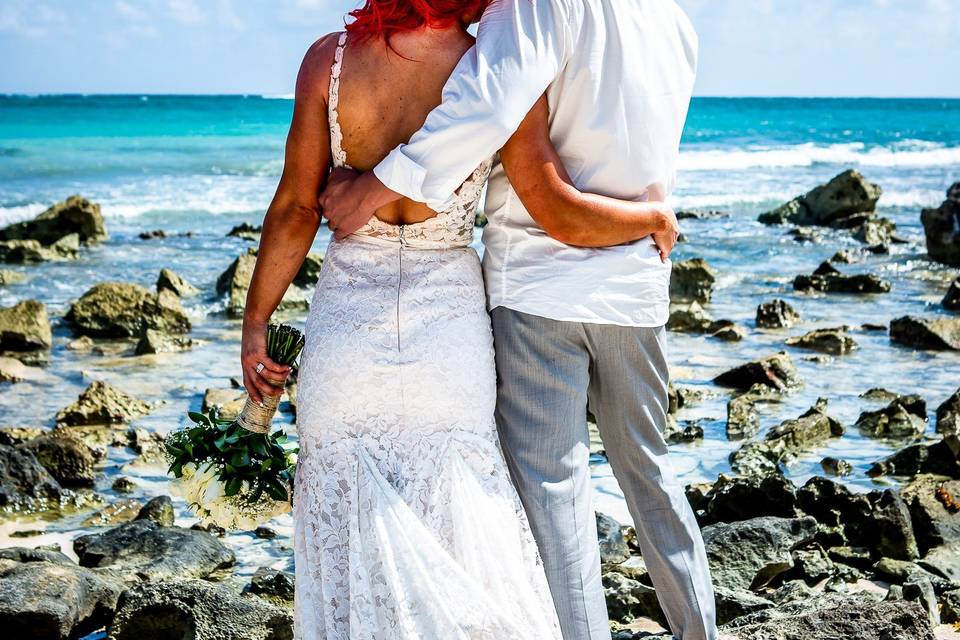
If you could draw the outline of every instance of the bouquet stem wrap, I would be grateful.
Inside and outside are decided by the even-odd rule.
[[[262,405],[255,402],[248,397],[242,410],[236,422],[245,429],[254,433],[265,434],[269,432],[273,417],[277,410],[281,396],[279,395],[263,395],[263,401]]]

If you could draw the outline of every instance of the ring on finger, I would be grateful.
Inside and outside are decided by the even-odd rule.
[[[265,367],[264,363],[260,362],[258,362],[258,363],[255,370],[257,374],[261,374]]]

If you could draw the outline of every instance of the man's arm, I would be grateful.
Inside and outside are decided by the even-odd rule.
[[[632,202],[581,192],[573,185],[549,136],[547,102],[542,97],[533,107],[501,152],[501,159],[508,178],[525,208],[548,235],[563,243],[583,247],[606,247],[630,242],[652,235],[664,262],[672,250],[679,232],[676,218],[671,208],[662,202]]]
[[[485,12],[479,25],[476,45],[464,55],[444,87],[442,103],[429,114],[422,128],[404,145],[398,146],[372,171],[355,178],[341,175],[331,182],[319,201],[338,236],[348,235],[364,224],[377,208],[402,196],[439,208],[452,197],[454,192],[479,165],[501,148],[564,65],[578,28],[580,11],[571,0],[495,0]]]

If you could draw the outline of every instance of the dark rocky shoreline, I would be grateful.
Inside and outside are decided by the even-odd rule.
[[[758,415],[787,401],[805,383],[790,354],[774,350],[715,375],[714,387],[726,396],[726,434],[737,446],[729,458],[734,474],[686,487],[686,493],[703,530],[716,585],[720,622],[743,639],[933,638],[935,625],[960,623],[960,389],[936,408],[932,436],[924,394],[901,394],[874,388],[867,393],[881,405],[845,425],[832,415],[827,398],[765,430]],[[138,484],[121,476],[104,485],[105,461],[118,450],[150,466],[163,466],[160,436],[135,425],[157,407],[109,383],[93,380],[78,398],[50,417],[53,429],[4,425],[0,432],[0,506],[6,518],[54,520],[84,517],[83,531],[65,548],[17,546],[12,539],[0,552],[0,622],[21,638],[73,638],[105,628],[112,637],[291,638],[292,575],[263,565],[251,578],[239,578],[236,555],[219,532],[176,525],[176,505],[163,495],[146,501],[127,496]],[[227,316],[240,311],[256,255],[254,250],[242,252],[217,280],[215,290],[202,292],[174,270],[162,269],[152,289],[130,282],[102,282],[78,296],[59,318],[42,301],[26,299],[0,310],[0,385],[14,385],[43,376],[54,340],[51,328],[69,330],[68,350],[124,358],[189,350],[200,344],[182,301],[205,295],[224,299]],[[894,223],[875,214],[881,189],[851,170],[760,218],[765,224],[793,224],[792,238],[803,243],[822,234],[848,234],[862,246],[836,254],[810,274],[797,274],[791,286],[805,295],[886,295],[892,284],[879,274],[856,272],[848,265],[900,243]],[[959,280],[947,287],[939,310],[853,326],[821,326],[800,335],[786,334],[802,317],[789,303],[773,296],[756,309],[755,327],[782,335],[782,345],[817,358],[849,358],[865,335],[887,331],[891,345],[930,354],[960,349]],[[0,272],[0,287],[18,283],[40,261],[71,261],[108,237],[98,205],[73,196],[32,220],[0,230],[0,261],[27,266]],[[632,529],[598,513],[608,607],[618,640],[659,636],[638,630],[637,620],[665,622]],[[702,257],[674,263],[670,329],[728,342],[743,341],[754,330],[744,323],[710,317],[711,298],[719,273]],[[796,457],[827,453],[852,430],[862,436],[897,443],[898,451],[877,459],[868,472],[878,483],[869,493],[853,492],[842,483],[851,466],[842,457],[824,456],[823,474],[797,485],[784,473]],[[940,207],[922,211],[929,257],[951,267],[960,267],[960,184],[955,184]],[[671,390],[671,443],[702,439],[703,429],[686,415],[704,390],[677,383]],[[323,257],[311,254],[284,300],[286,311],[303,313]],[[245,399],[241,389],[212,388],[204,394],[204,404],[234,411]],[[248,224],[232,230],[233,237],[256,241],[259,229]],[[296,381],[287,388],[286,411],[295,414]],[[161,230],[142,233],[143,243],[164,238]]]

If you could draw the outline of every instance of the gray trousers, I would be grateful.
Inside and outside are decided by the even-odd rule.
[[[565,640],[610,640],[610,630],[601,579],[599,551],[591,491],[586,413],[588,404],[595,417],[614,474],[623,491],[636,528],[642,554],[673,635],[683,640],[714,640],[716,635],[714,595],[700,532],[683,490],[672,473],[662,432],[666,424],[668,404],[665,328],[639,328],[556,321],[500,307],[492,311],[498,381],[497,423],[504,454],[527,513],[541,553]]]

